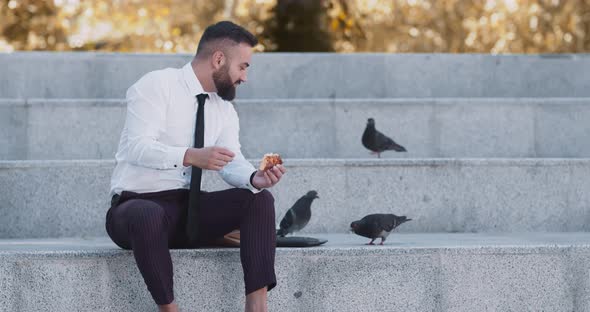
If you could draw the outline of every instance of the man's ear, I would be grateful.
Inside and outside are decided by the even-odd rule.
[[[225,64],[226,60],[226,58],[223,52],[221,51],[217,51],[213,53],[211,60],[212,61],[212,65],[216,70],[220,68]]]

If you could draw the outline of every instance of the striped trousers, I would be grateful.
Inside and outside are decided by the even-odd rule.
[[[189,248],[185,231],[189,192],[184,189],[147,193],[122,192],[118,202],[108,210],[106,218],[106,230],[113,242],[123,249],[131,249],[140,272],[154,301],[159,305],[168,304],[174,300],[173,289],[173,268],[169,249]],[[276,240],[274,200],[270,192],[265,190],[257,194],[238,188],[215,192],[202,192],[200,196],[199,237],[204,242],[215,240],[236,229],[240,228],[240,256],[243,269],[246,295],[266,286],[269,291],[276,286],[276,278],[274,268]]]

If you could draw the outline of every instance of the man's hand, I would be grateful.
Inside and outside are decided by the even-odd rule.
[[[228,149],[215,146],[210,147],[200,148],[189,148],[185,153],[183,163],[184,166],[195,166],[203,169],[219,171],[226,165],[233,160],[235,154]]]
[[[286,173],[286,169],[281,165],[276,165],[267,170],[262,171],[258,170],[252,179],[252,185],[258,189],[269,188],[277,184],[280,180],[282,176]]]

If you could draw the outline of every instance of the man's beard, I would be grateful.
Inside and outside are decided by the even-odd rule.
[[[223,66],[212,75],[213,81],[217,90],[217,93],[223,100],[230,101],[234,99],[236,94],[236,90],[235,83],[231,79],[229,75],[229,67],[227,64]]]

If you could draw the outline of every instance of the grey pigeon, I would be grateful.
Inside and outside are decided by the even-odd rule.
[[[277,236],[283,237],[289,233],[293,233],[302,229],[306,226],[309,221],[311,217],[311,205],[314,199],[319,198],[317,195],[317,192],[312,190],[312,191],[307,192],[307,194],[298,199],[290,209],[286,213],[280,223],[280,228],[277,232]]]
[[[374,240],[381,237],[381,246],[391,231],[403,223],[412,220],[407,218],[406,216],[397,216],[393,214],[370,214],[357,221],[352,222],[350,226],[352,231],[356,234],[365,237],[372,239],[367,245],[374,245]]]
[[[392,139],[386,136],[375,128],[375,122],[373,118],[369,118],[366,127],[362,136],[362,142],[363,146],[377,154],[379,159],[381,153],[388,150],[394,150],[398,152],[406,152],[406,149],[402,146],[393,141]]]

